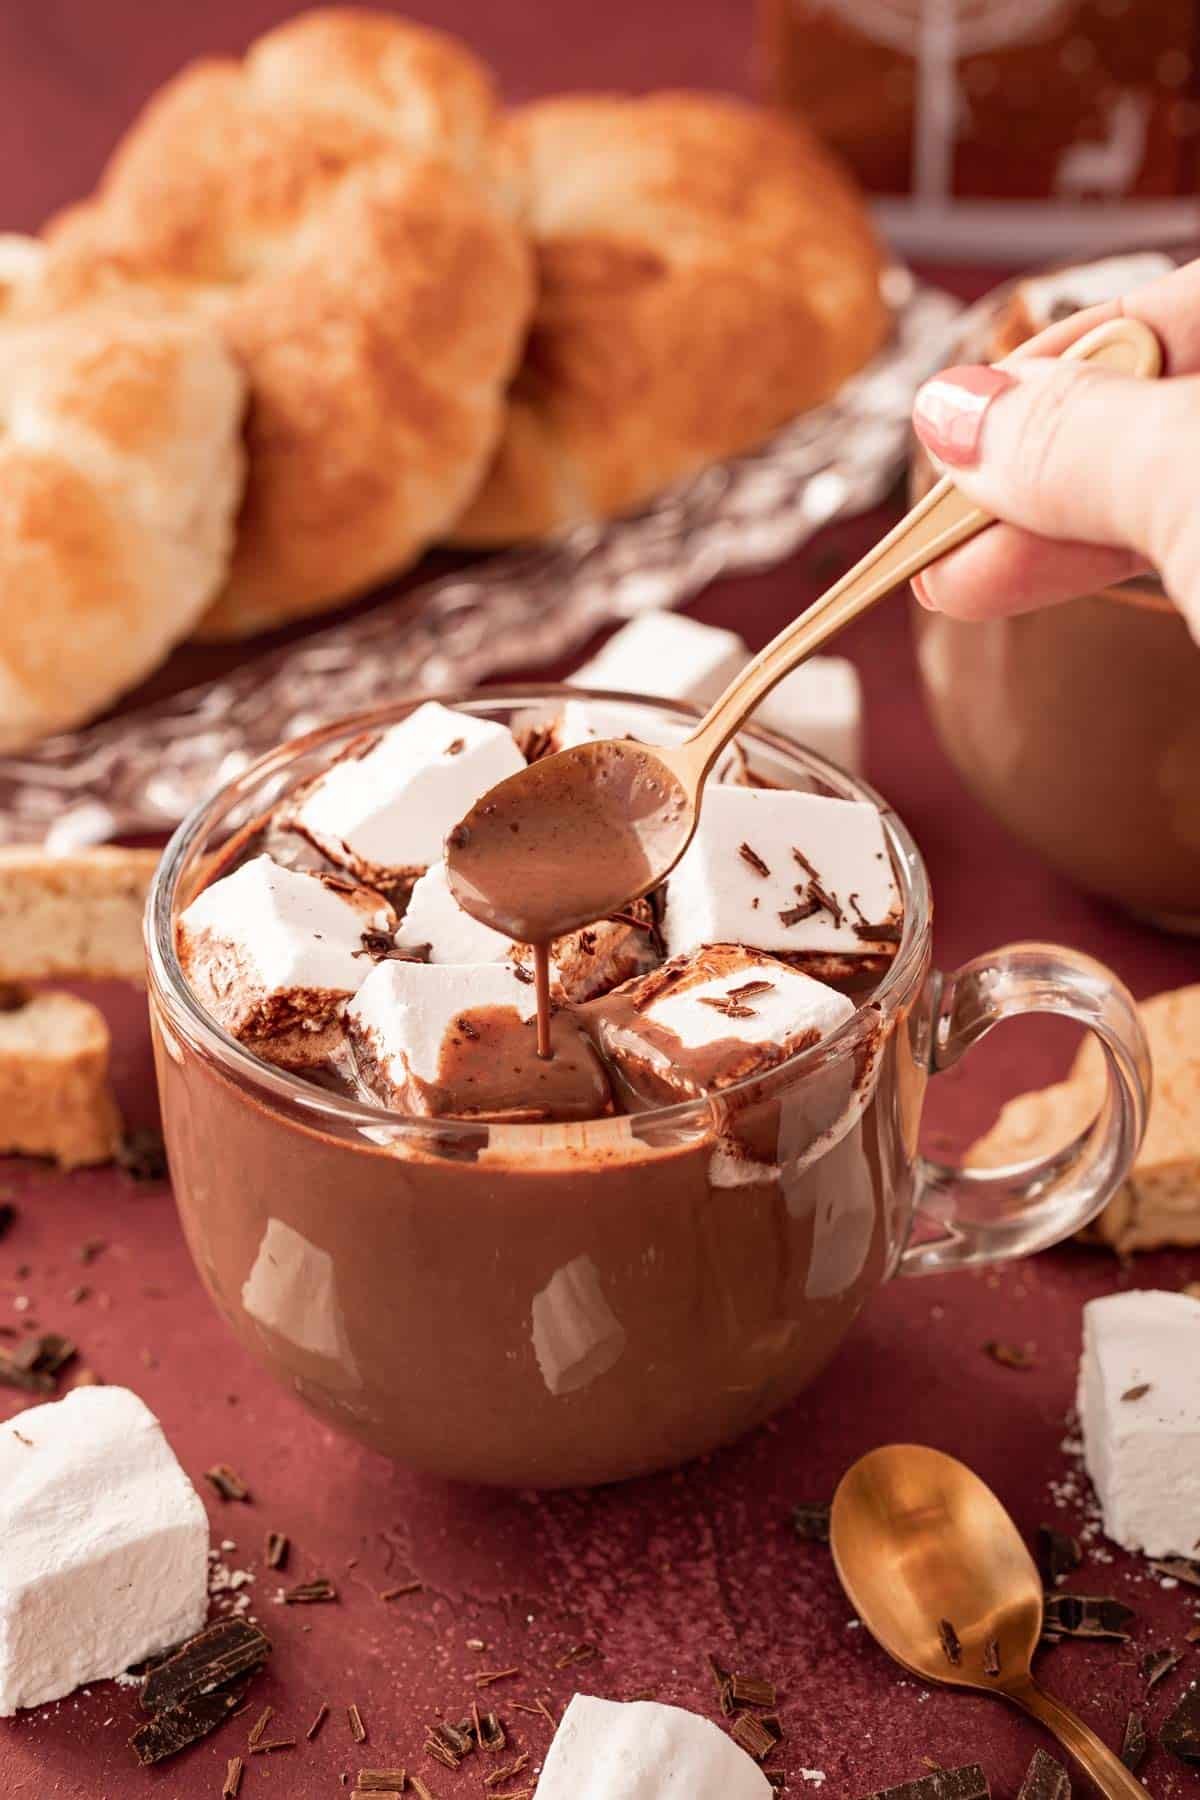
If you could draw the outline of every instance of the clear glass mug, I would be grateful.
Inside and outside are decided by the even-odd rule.
[[[875,1289],[890,1278],[1006,1259],[1052,1244],[1088,1223],[1126,1177],[1143,1130],[1149,1083],[1147,1048],[1129,994],[1109,972],[1083,956],[1042,944],[1011,945],[944,977],[930,969],[931,900],[924,866],[907,829],[869,788],[815,756],[766,731],[744,734],[756,768],[770,780],[880,804],[904,902],[905,930],[893,962],[856,1016],[822,1045],[717,1096],[588,1124],[537,1126],[400,1118],[263,1065],[204,1016],[175,956],[175,918],[202,881],[206,857],[363,731],[396,721],[409,707],[401,705],[305,736],[253,765],[186,820],[164,855],[147,911],[150,999],[167,1145],[183,1229],[203,1281],[244,1345],[316,1412],[381,1452],[447,1476],[501,1484],[553,1486],[603,1482],[677,1464],[736,1437],[790,1401],[832,1354]],[[923,1159],[916,1146],[925,1085],[1002,1019],[1039,1011],[1073,1018],[1097,1034],[1107,1057],[1108,1098],[1092,1130],[1048,1161],[996,1172],[964,1172]],[[496,689],[447,702],[504,722],[576,690]],[[686,713],[664,703],[607,695],[635,734],[661,741],[686,729]]]

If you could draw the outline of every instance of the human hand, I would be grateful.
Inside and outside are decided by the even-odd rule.
[[[912,585],[922,605],[970,620],[1032,610],[1113,584],[1153,567],[1200,640],[1200,259],[1115,303],[1087,309],[1043,332],[997,368],[974,366],[945,370],[919,390],[913,425],[922,442],[971,498],[1004,521],[932,566]],[[1154,329],[1164,349],[1166,379],[1151,383],[1053,359],[1092,327],[1121,314],[1141,319]]]

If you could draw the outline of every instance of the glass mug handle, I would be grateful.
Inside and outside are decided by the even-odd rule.
[[[1068,1146],[1035,1161],[998,1169],[970,1170],[918,1157],[913,1222],[930,1222],[943,1228],[936,1240],[909,1244],[900,1259],[900,1274],[933,1273],[1022,1256],[1063,1240],[1091,1221],[1128,1176],[1144,1132],[1151,1087],[1150,1051],[1131,995],[1111,973],[1091,958],[1049,944],[1027,943],[1005,947],[945,977],[935,976],[935,1006],[928,1066],[933,1075],[949,1069],[999,1022],[1020,1016],[1048,1013],[1077,1021],[1095,1034],[1105,1055],[1107,1086],[1101,1111],[1089,1129]]]

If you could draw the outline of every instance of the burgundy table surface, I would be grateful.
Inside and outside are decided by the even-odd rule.
[[[510,1494],[458,1488],[420,1477],[343,1443],[268,1381],[234,1344],[203,1296],[182,1246],[168,1189],[107,1170],[64,1177],[15,1162],[0,1171],[20,1218],[0,1251],[0,1325],[69,1331],[90,1368],[143,1394],[206,1497],[223,1566],[252,1573],[252,1608],[277,1645],[247,1714],[177,1761],[143,1773],[125,1745],[137,1711],[133,1692],[105,1685],[0,1728],[0,1792],[5,1796],[215,1796],[261,1705],[277,1708],[268,1736],[299,1736],[298,1748],[248,1760],[243,1794],[301,1800],[338,1793],[359,1767],[408,1763],[440,1797],[485,1793],[478,1757],[452,1775],[420,1756],[425,1723],[469,1711],[478,1672],[513,1667],[520,1672],[484,1691],[536,1768],[550,1729],[509,1700],[564,1702],[576,1688],[616,1697],[642,1691],[714,1713],[704,1653],[779,1681],[790,1789],[847,1798],[925,1772],[924,1761],[983,1760],[998,1795],[1012,1794],[1041,1733],[994,1703],[925,1689],[896,1670],[854,1622],[823,1548],[796,1543],[787,1520],[793,1502],[827,1498],[848,1461],[882,1441],[914,1438],[965,1456],[998,1490],[1028,1533],[1045,1519],[1072,1528],[1085,1520],[1086,1488],[1067,1444],[1082,1301],[1124,1285],[1178,1286],[1200,1274],[1197,1258],[1165,1252],[1124,1271],[1108,1255],[1072,1246],[1010,1269],[893,1286],[880,1296],[835,1364],[798,1404],[746,1442],[675,1474],[594,1493]],[[997,828],[964,792],[933,741],[917,696],[904,605],[897,599],[846,638],[867,690],[871,776],[912,826],[930,863],[937,897],[939,954],[947,966],[1005,939],[1049,935],[1105,958],[1140,995],[1196,978],[1195,946],[1162,937],[1073,892]],[[134,103],[190,53],[237,47],[289,9],[275,0],[41,1],[0,11],[0,195],[5,223],[25,227],[84,188]],[[410,10],[464,31],[494,60],[517,98],[558,85],[750,84],[745,0],[663,5],[428,0]],[[1135,1664],[1147,1646],[1184,1642],[1200,1598],[1094,1540],[1075,1588],[1120,1594],[1139,1609],[1132,1645],[1062,1645],[1042,1657],[1045,1680],[1113,1741],[1144,1689]],[[938,1148],[967,1141],[1008,1093],[1056,1075],[1072,1047],[1065,1031],[1009,1026],[936,1087],[930,1123]],[[842,527],[783,569],[711,588],[693,609],[761,643],[869,540],[883,516]],[[133,1122],[154,1120],[153,1080],[141,998],[113,990],[100,997],[114,1023],[118,1090]],[[261,1553],[267,1528],[291,1534],[290,1581],[325,1573],[339,1588],[335,1606],[285,1609]],[[217,1501],[201,1472],[227,1460],[252,1487],[250,1505]],[[1146,1775],[1157,1796],[1193,1791],[1188,1771],[1156,1749]],[[1153,1729],[1198,1666],[1193,1651],[1145,1702]],[[1027,1373],[996,1365],[981,1348],[989,1338],[1036,1347]],[[343,1709],[360,1706],[370,1740],[354,1746]],[[315,1744],[302,1737],[322,1701],[333,1711]],[[588,1666],[557,1667],[579,1643],[598,1650]],[[171,683],[213,663],[177,658]],[[97,1238],[108,1246],[83,1269],[78,1248]],[[420,1590],[385,1602],[379,1593],[412,1580]],[[16,1414],[22,1401],[0,1390],[0,1419]]]

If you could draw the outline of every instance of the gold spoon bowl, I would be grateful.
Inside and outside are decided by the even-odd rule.
[[[830,1540],[837,1573],[854,1608],[874,1638],[897,1663],[924,1680],[1001,1697],[1043,1723],[1110,1800],[1147,1800],[1147,1790],[1091,1729],[1037,1684],[1030,1667],[1043,1627],[1043,1588],[1037,1569],[1015,1525],[996,1495],[965,1464],[932,1448],[894,1444],[873,1451],[852,1466],[839,1485],[831,1511]]]

